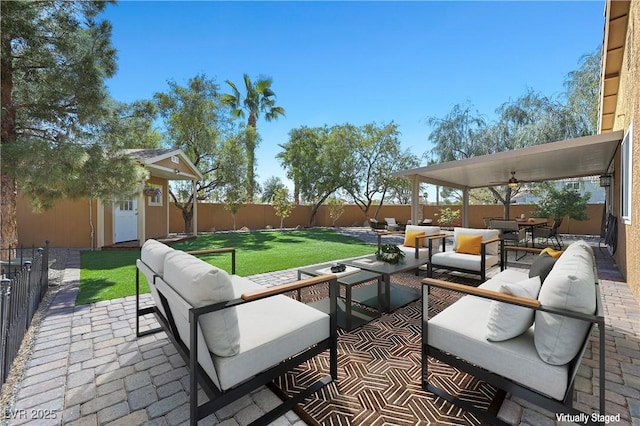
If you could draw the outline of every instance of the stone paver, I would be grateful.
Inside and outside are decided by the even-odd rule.
[[[9,412],[34,408],[55,413],[56,419],[19,418],[5,420],[2,424],[126,425],[177,425],[188,421],[188,375],[186,366],[164,333],[139,338],[135,337],[135,297],[106,301],[86,306],[75,306],[79,279],[79,251],[71,251],[63,282],[40,326],[33,348],[33,352]],[[640,425],[640,308],[625,283],[608,280],[600,280],[607,313],[607,414],[620,414],[621,424]],[[224,407],[200,424],[245,425],[278,403],[278,398],[266,388],[262,388]],[[594,371],[599,354],[593,347],[586,354],[576,382],[576,407],[589,410],[596,403],[592,390],[597,389],[598,378]],[[547,412],[518,399],[506,402],[501,412],[504,418],[514,424],[556,424]],[[253,281],[268,286],[289,282],[297,278],[296,269],[252,276]],[[366,229],[351,228],[343,231],[375,244],[377,237]],[[304,425],[296,414],[290,412],[273,423],[279,425]],[[143,303],[149,303],[150,297],[144,294]],[[154,327],[153,322],[147,321],[145,327]]]

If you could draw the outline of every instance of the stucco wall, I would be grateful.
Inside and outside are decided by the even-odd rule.
[[[18,196],[17,212],[18,242],[27,246],[42,246],[47,239],[52,247],[91,247],[91,230],[89,218],[89,200],[80,200],[76,201],[68,200],[59,201],[54,209],[37,213],[33,211],[30,202],[25,198]],[[93,208],[93,224],[97,232],[96,211],[96,205],[94,201]]]
[[[613,130],[622,130],[626,132],[632,122],[634,123],[634,128],[632,153],[633,157],[632,210],[632,225],[619,224],[618,231],[618,251],[615,257],[619,268],[626,278],[628,284],[637,300],[640,301],[640,172],[640,81],[638,77],[640,70],[640,2],[631,1],[626,38],[626,47],[623,58],[623,63],[620,75],[620,84]],[[618,172],[616,177],[615,192],[615,206],[620,216],[620,185]],[[616,166],[618,171],[620,164],[620,156],[616,155]]]

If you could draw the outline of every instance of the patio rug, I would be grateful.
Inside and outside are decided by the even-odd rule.
[[[426,425],[430,424],[473,425],[482,424],[479,419],[442,399],[421,389],[421,301],[416,301],[366,324],[350,332],[339,331],[338,346],[338,379],[307,399],[301,408],[312,420],[322,425]],[[496,392],[493,387],[434,359],[429,371],[430,377],[436,384],[463,399],[485,408],[490,405]],[[275,385],[285,392],[295,393],[327,374],[329,368],[328,352],[307,362],[277,381]],[[459,298],[459,294],[434,288],[430,295],[430,317],[441,311]],[[420,289],[422,278],[408,273],[392,276],[392,282]],[[477,286],[478,280],[461,276],[443,274],[437,278]],[[310,298],[322,296],[322,292],[314,291]]]

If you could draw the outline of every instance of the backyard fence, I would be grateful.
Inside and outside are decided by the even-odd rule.
[[[0,253],[2,268],[0,279],[0,383],[4,384],[10,369],[19,349],[25,334],[38,307],[48,288],[48,268],[49,240],[43,248],[10,248]]]

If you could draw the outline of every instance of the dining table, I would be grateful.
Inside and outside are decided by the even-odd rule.
[[[543,218],[517,218],[516,221],[520,229],[524,227],[529,228],[529,232],[531,233],[532,243],[532,248],[535,248],[535,240],[533,237],[533,230],[535,227],[548,225],[548,220]]]

